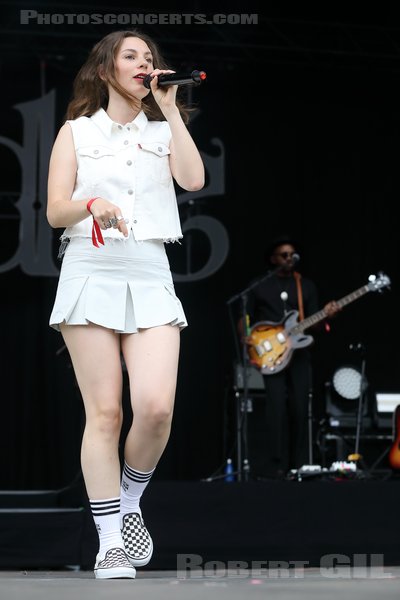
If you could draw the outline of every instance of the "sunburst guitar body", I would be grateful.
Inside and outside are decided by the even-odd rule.
[[[276,373],[283,370],[291,360],[294,349],[303,348],[313,343],[313,337],[302,332],[297,333],[292,331],[297,323],[298,315],[298,311],[290,311],[282,322],[278,323],[263,321],[255,324],[252,328],[250,334],[247,339],[248,344],[249,362],[259,368],[262,374],[269,374]]]

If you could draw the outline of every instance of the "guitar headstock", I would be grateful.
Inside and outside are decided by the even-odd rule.
[[[367,285],[369,291],[381,291],[385,288],[389,288],[391,283],[390,278],[382,272],[380,272],[376,275],[373,274],[368,277],[369,282]]]

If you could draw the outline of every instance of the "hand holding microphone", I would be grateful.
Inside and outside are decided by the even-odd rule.
[[[200,85],[204,80],[205,82],[207,76],[205,71],[199,70],[194,70],[189,73],[180,73],[178,72],[162,74],[158,75],[158,81],[157,83],[158,87],[164,87],[174,85]],[[153,78],[153,76],[149,74],[144,77],[143,81],[144,87],[150,89],[150,83]]]

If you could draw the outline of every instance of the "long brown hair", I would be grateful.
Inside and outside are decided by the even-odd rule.
[[[148,45],[153,57],[154,68],[165,69],[170,69],[161,54],[157,45],[150,37],[135,29],[128,31],[118,31],[110,33],[99,41],[92,49],[87,60],[80,69],[73,82],[73,95],[66,112],[66,119],[75,119],[81,116],[91,116],[101,108],[106,109],[108,102],[108,84],[136,109],[142,109],[150,120],[166,120],[151,92],[141,101],[132,96],[120,86],[115,77],[115,58],[124,39],[128,37],[138,37]],[[188,123],[190,109],[178,98],[176,103],[185,123]],[[100,70],[104,79],[100,78]]]

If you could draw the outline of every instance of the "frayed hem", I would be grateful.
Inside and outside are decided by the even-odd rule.
[[[156,237],[141,239],[136,238],[133,232],[131,234],[137,243],[142,243],[148,241],[162,241],[165,243],[178,243],[181,245],[181,240],[183,236],[172,238],[156,238]],[[71,239],[75,238],[86,239],[91,239],[91,237],[82,235],[69,236],[62,234],[59,239],[62,245],[63,243],[65,246],[64,253],[67,246]],[[104,241],[120,242],[127,242],[131,236],[125,237],[114,237],[103,235]]]

